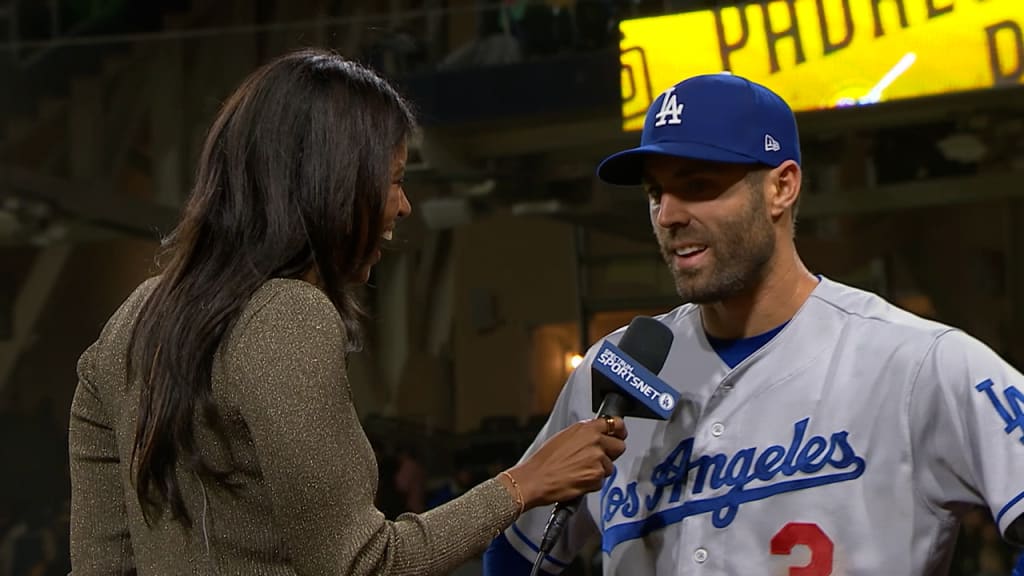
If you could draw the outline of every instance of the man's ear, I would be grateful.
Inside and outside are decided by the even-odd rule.
[[[801,190],[802,172],[800,166],[792,160],[787,160],[774,169],[770,170],[765,184],[767,196],[766,201],[769,212],[773,219],[778,219],[788,209],[793,209],[797,204]]]

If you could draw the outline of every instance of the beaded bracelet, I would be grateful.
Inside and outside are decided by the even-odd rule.
[[[504,471],[500,474],[508,478],[514,489],[516,494],[516,501],[519,506],[519,511],[517,517],[522,515],[525,510],[525,503],[518,483],[512,476],[508,471]]]

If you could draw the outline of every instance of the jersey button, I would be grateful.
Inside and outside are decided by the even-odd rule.
[[[706,549],[702,548],[695,549],[694,555],[693,555],[695,562],[702,564],[706,561],[708,557],[708,553]]]
[[[711,434],[715,437],[720,437],[724,433],[725,427],[721,422],[714,422],[711,427]]]

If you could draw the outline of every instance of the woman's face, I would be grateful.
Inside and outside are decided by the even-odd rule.
[[[405,170],[408,152],[407,144],[403,142],[396,150],[391,164],[390,183],[388,194],[384,208],[382,225],[383,231],[382,236],[384,242],[391,241],[397,222],[411,213],[411,206],[405,193],[404,188]],[[379,247],[369,262],[364,266],[359,275],[362,283],[368,281],[372,267],[381,259],[382,253]]]

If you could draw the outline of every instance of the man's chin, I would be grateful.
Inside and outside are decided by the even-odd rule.
[[[721,302],[741,293],[743,289],[738,285],[711,285],[706,282],[702,282],[695,278],[681,278],[676,275],[676,287],[677,293],[684,303],[689,303],[701,305]]]
[[[676,286],[677,293],[683,303],[702,304],[707,304],[716,301],[716,295],[705,289],[701,286],[696,286],[691,282],[681,283],[677,281]]]
[[[686,293],[678,292],[683,304],[691,304],[700,305],[713,304],[721,301],[723,299],[716,295],[701,293]]]

